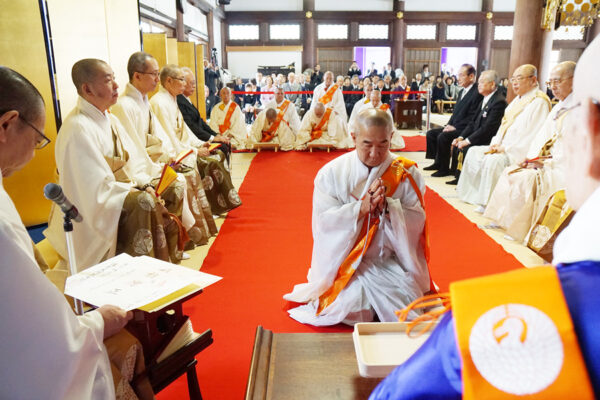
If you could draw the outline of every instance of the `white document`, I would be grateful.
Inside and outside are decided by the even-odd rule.
[[[123,253],[67,278],[65,289],[65,294],[95,306],[110,304],[120,307],[125,310],[132,310],[143,306],[166,296],[190,284],[195,284],[204,288],[218,281],[223,278],[214,275],[208,274],[146,256],[133,257]]]

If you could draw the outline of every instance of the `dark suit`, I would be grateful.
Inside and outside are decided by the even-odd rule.
[[[313,87],[315,87],[322,83],[324,73],[321,71],[315,71],[311,76],[311,82],[310,82]]]
[[[212,130],[206,122],[202,118],[195,106],[182,95],[177,95],[177,103],[186,124],[191,130],[197,138],[205,142],[209,141],[212,136],[216,136],[218,133]],[[228,159],[229,159],[230,148],[224,142],[220,148]]]
[[[235,102],[240,106],[242,106],[243,102],[243,99],[244,95],[242,94],[236,94],[235,97]],[[239,85],[234,85],[234,91],[245,92],[245,85],[243,84]]]
[[[438,128],[428,131],[426,135],[427,145],[426,158],[435,159],[434,165],[441,171],[449,171],[451,144],[454,139],[462,135],[462,132],[466,127],[475,117],[480,107],[483,96],[478,92],[477,85],[473,83],[473,87],[464,96],[464,88],[460,94],[452,115],[448,123],[457,129],[449,132],[443,132],[443,128]]]
[[[361,76],[362,72],[361,70],[357,68],[358,69],[349,69],[347,73],[347,77],[348,76],[351,78],[355,75]]]
[[[211,68],[205,68],[205,85],[208,86],[210,95],[216,95],[217,91],[217,81],[220,77],[220,72]]]
[[[463,161],[466,153],[471,146],[489,145],[492,139],[498,130],[502,120],[507,103],[505,98],[501,91],[497,90],[490,98],[482,110],[480,101],[479,110],[474,119],[466,126],[461,135],[465,139],[469,139],[470,145],[460,150],[457,148],[453,148],[451,171],[458,177],[461,172],[456,169],[459,150],[463,152]]]

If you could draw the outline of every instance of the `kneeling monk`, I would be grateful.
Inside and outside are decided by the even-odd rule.
[[[308,273],[308,283],[295,286],[293,292],[283,296],[287,300],[306,304],[289,311],[291,317],[301,322],[316,325],[332,325],[341,322],[351,324],[357,322],[372,321],[376,315],[382,321],[397,321],[395,311],[402,308],[432,288],[426,259],[425,214],[423,199],[425,184],[414,162],[401,157],[397,158],[389,151],[394,124],[386,112],[375,109],[361,111],[357,121],[357,133],[352,135],[357,149],[341,156],[325,165],[317,174],[313,199],[313,233],[314,243],[311,268]]]

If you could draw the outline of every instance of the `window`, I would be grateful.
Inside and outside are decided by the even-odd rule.
[[[270,31],[269,35],[271,40],[300,39],[300,25],[296,24],[276,25],[274,24],[269,26]]]
[[[318,24],[317,28],[317,35],[318,39],[348,39],[348,25],[344,24]]]
[[[384,24],[379,25],[365,24],[359,24],[359,39],[388,39],[389,33],[389,26]]]
[[[229,25],[229,40],[259,40],[259,25]]]
[[[476,40],[476,25],[447,25],[447,40]]]
[[[583,40],[584,36],[584,28],[581,26],[561,26],[553,32],[553,40]]]
[[[407,34],[406,38],[409,40],[421,39],[422,40],[436,40],[437,26],[435,25],[407,25]]]
[[[512,40],[513,36],[513,31],[514,27],[512,26],[495,26],[494,29],[494,40]]]

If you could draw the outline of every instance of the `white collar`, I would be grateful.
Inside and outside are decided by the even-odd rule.
[[[159,88],[159,92],[166,94],[172,101],[176,103],[176,98],[172,95],[171,94],[168,90],[161,85]]]
[[[553,252],[554,254],[553,265],[585,261],[600,261],[600,247],[597,240],[600,236],[600,212],[598,212],[600,205],[600,188],[597,188],[576,213],[570,223],[561,233],[558,237],[554,245]]]
[[[149,104],[147,95],[143,95],[135,86],[130,83],[127,83],[123,95],[126,96],[133,98],[138,104],[150,105]]]
[[[489,101],[490,98],[496,93],[497,89],[483,98],[482,107],[482,109],[486,106]]]
[[[78,95],[77,107],[82,113],[88,116],[96,122],[99,123],[109,123],[109,119],[107,111],[102,112],[95,106],[90,103],[82,97]]]
[[[469,91],[474,85],[474,83],[470,83],[472,84],[465,88],[464,87],[464,91],[463,94],[461,98],[464,98]]]
[[[536,84],[536,86],[526,93],[524,95],[516,97],[519,99],[522,99],[530,97],[535,95],[539,87]]]

